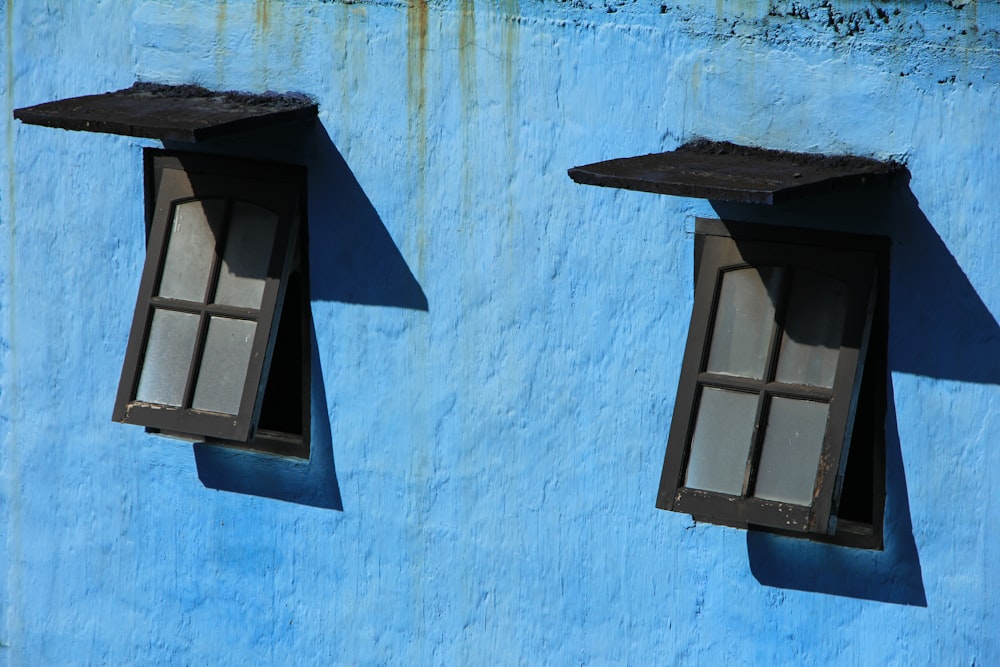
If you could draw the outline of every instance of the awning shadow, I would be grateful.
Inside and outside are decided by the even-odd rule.
[[[895,186],[884,192],[848,192],[772,206],[763,206],[711,201],[712,206],[720,218],[762,223],[828,229],[845,232],[891,237],[889,367],[891,371],[940,379],[1000,385],[1000,324],[981,299],[964,271],[921,209],[915,196],[907,185],[909,177],[907,173]]]
[[[321,123],[298,123],[274,128],[265,133],[206,141],[194,146],[179,142],[164,142],[168,149],[283,162],[306,165],[308,169],[308,197],[310,284],[311,298],[315,301],[331,301],[363,305],[385,306],[424,311],[429,310],[427,297],[359,182]]]
[[[309,169],[310,208],[310,260],[312,268],[312,295],[314,299],[357,304],[387,306],[424,311],[428,310],[427,298],[366,194],[322,125],[317,124],[314,137],[318,160]]]

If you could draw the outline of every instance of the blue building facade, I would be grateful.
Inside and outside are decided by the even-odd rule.
[[[347,665],[992,664],[999,662],[1000,489],[1000,238],[995,197],[1000,183],[1000,6],[987,2],[819,0],[532,2],[515,0],[428,2],[7,0],[0,7],[0,228],[0,664],[343,664]],[[693,301],[695,219],[730,215],[767,223],[832,226],[891,238],[884,550],[854,549],[706,524],[654,507]],[[195,150],[306,166],[312,338],[310,459],[300,460],[170,439],[110,420],[145,255],[143,149],[163,147],[159,141],[30,126],[13,120],[14,108],[127,87],[138,80],[222,90],[302,92],[320,105],[315,127],[278,129],[200,145]],[[572,165],[669,150],[697,137],[792,151],[866,156],[905,163],[910,182],[895,192],[848,205],[836,197],[802,207],[725,207],[708,201],[577,185],[565,173]]]

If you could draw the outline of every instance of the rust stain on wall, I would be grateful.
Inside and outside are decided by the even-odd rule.
[[[428,7],[427,0],[409,0],[407,8],[407,77],[410,139],[416,141],[418,159],[423,163],[426,156],[426,59],[428,35]]]
[[[218,0],[216,12],[216,34],[221,36],[224,33],[228,10],[227,0]]]
[[[474,163],[478,136],[476,118],[478,102],[476,51],[476,24],[474,0],[464,0],[461,5],[458,30],[459,82],[460,86],[462,115],[461,122],[463,134],[462,205],[464,220],[471,234],[475,217],[472,213],[475,203],[472,183],[476,171]]]
[[[414,173],[413,191],[416,220],[413,228],[418,277],[424,274],[426,254],[426,240],[423,227],[425,216],[427,157],[426,63],[428,36],[428,0],[409,0],[407,7],[407,63],[408,137],[411,148],[411,161]]]
[[[255,22],[260,32],[268,31],[270,17],[270,0],[255,0]]]
[[[506,162],[508,166],[506,207],[507,213],[507,247],[509,252],[512,247],[513,233],[516,215],[516,201],[514,182],[518,166],[519,148],[518,133],[520,115],[517,108],[518,92],[518,58],[520,42],[520,33],[519,29],[520,13],[519,0],[500,0],[501,16],[503,23],[503,38],[504,56],[503,65],[506,101],[505,125],[506,145]]]
[[[467,110],[469,102],[474,100],[476,93],[476,41],[475,4],[474,0],[464,0],[461,5],[458,36],[460,84],[462,91],[464,106]]]
[[[343,3],[339,7],[339,13],[335,28],[331,34],[331,50],[335,81],[339,81],[340,108],[344,110],[351,109],[356,96],[366,83],[368,49],[367,30],[367,10],[364,5]],[[345,154],[349,154],[351,149],[351,133],[344,133],[340,147]]]
[[[215,61],[214,64],[216,81],[222,82],[224,78],[225,63],[227,59],[227,51],[224,45],[228,10],[227,0],[219,0],[217,5],[216,14],[216,48],[214,54]]]

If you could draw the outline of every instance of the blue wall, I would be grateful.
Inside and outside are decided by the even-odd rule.
[[[990,2],[751,1],[387,2],[128,0],[8,0],[0,5],[0,441],[0,664],[359,664],[363,665],[990,664],[1000,663],[1000,447],[1000,280],[995,259],[1000,255],[1000,6]],[[692,298],[694,216],[717,216],[709,202],[578,186],[565,176],[570,165],[673,148],[694,135],[792,150],[894,157],[907,162],[913,179],[887,203],[830,202],[830,217],[893,235],[886,550],[865,553],[705,525],[653,508]],[[25,126],[10,119],[13,107],[129,86],[136,79],[228,89],[302,91],[319,101],[317,129],[210,146],[206,149],[309,164],[315,389],[313,459],[305,464],[162,439],[109,420],[144,253],[141,148],[157,142]],[[774,222],[809,215],[791,207],[768,214]]]

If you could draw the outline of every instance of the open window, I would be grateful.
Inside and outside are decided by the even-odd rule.
[[[302,167],[186,153],[146,150],[148,248],[112,419],[144,426],[150,430],[298,456],[308,456],[309,315],[304,223],[305,175]]]
[[[887,242],[882,238],[698,219],[696,234],[696,284],[693,310],[657,502],[658,508],[691,514],[697,520],[745,528],[757,528],[853,546],[880,548],[884,489],[885,352],[887,296]]]

